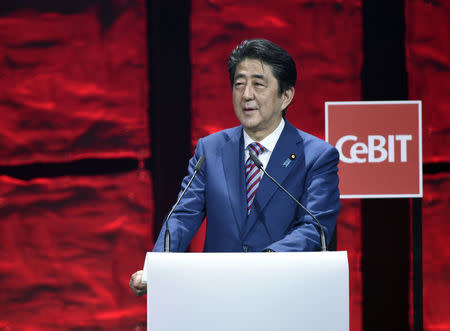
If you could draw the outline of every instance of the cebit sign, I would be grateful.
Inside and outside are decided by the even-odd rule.
[[[341,198],[418,197],[422,196],[421,105],[421,101],[397,101],[383,102],[329,102],[325,103],[326,135],[326,140],[338,149],[340,156],[339,171]]]
[[[375,135],[368,135],[368,143],[358,142],[358,137],[351,135],[347,135],[342,137],[337,141],[336,146],[340,154],[340,161],[347,163],[363,163],[367,162],[372,163],[376,163],[386,161],[391,162],[395,162],[395,141],[400,141],[400,158],[401,162],[407,162],[407,142],[412,140],[412,135],[389,135],[386,140],[385,136]],[[350,152],[350,157],[344,155],[342,151],[344,142],[355,142],[351,145]],[[388,146],[386,146],[386,141],[388,141]]]

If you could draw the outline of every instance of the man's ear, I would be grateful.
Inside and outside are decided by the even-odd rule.
[[[294,87],[290,87],[285,91],[283,92],[282,97],[282,108],[280,109],[286,109],[289,105],[291,102],[293,98],[295,93],[295,89]]]

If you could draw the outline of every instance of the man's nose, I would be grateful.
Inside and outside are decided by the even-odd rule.
[[[252,100],[254,97],[254,91],[250,83],[245,86],[243,97],[246,100]]]

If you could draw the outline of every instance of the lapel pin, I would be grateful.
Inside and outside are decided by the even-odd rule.
[[[291,154],[290,155],[283,164],[284,167],[288,167],[291,162],[292,161],[296,159],[296,154],[293,153]]]

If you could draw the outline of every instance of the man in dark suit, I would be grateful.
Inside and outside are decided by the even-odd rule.
[[[189,173],[182,182],[182,190],[192,175],[197,160],[204,154],[205,163],[170,219],[171,251],[184,252],[206,216],[207,224],[204,252],[312,251],[320,249],[320,237],[316,222],[257,168],[249,157],[250,151],[257,155],[266,170],[318,218],[323,226],[328,243],[335,228],[339,202],[337,167],[339,156],[335,148],[323,141],[293,127],[285,118],[286,111],[294,96],[297,74],[294,60],[284,49],[262,38],[243,41],[229,56],[228,67],[232,88],[234,111],[242,126],[225,130],[200,139],[194,155],[189,164]],[[138,296],[146,291],[140,282],[142,272],[138,271],[131,277],[130,286]],[[163,245],[165,228],[164,226],[154,247],[154,251],[163,251]]]

